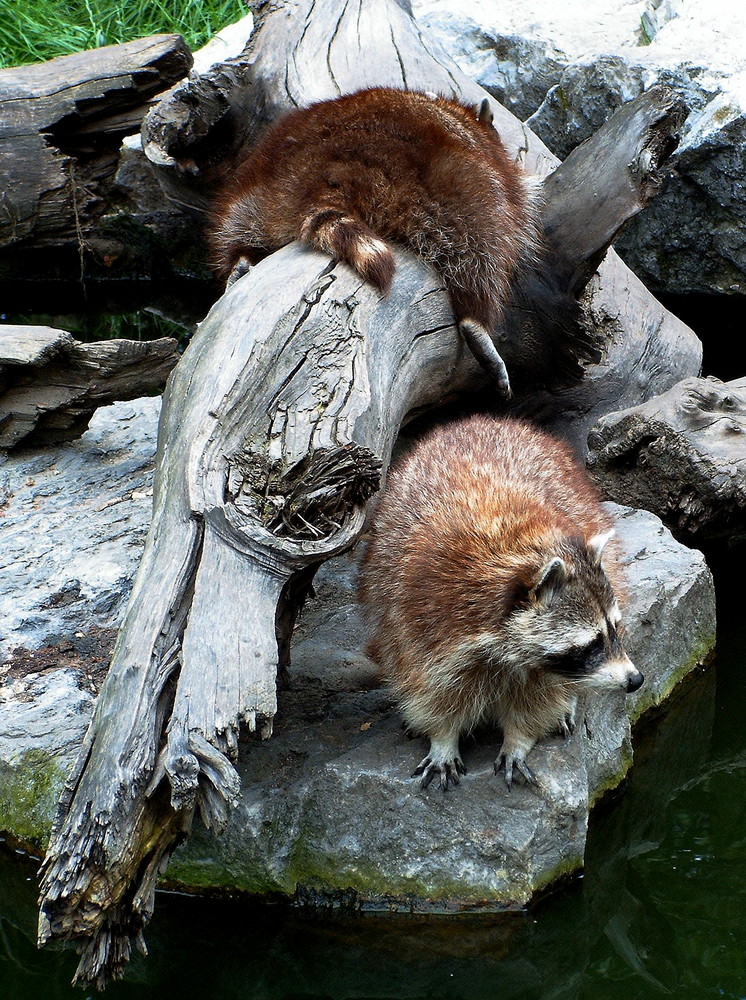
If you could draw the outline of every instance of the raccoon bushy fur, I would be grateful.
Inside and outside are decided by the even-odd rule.
[[[574,728],[577,692],[585,686],[634,692],[644,679],[623,651],[620,613],[611,580],[619,573],[606,545],[614,531],[592,484],[565,444],[521,421],[477,416],[434,429],[392,470],[376,508],[361,571],[360,592],[374,630],[369,650],[391,685],[408,727],[431,738],[430,751],[416,771],[425,787],[436,776],[444,790],[466,772],[459,751],[459,736],[484,722],[500,725],[504,739],[496,763],[510,788],[515,769],[533,784],[537,780],[525,759],[537,740],[555,730],[568,733]]]
[[[491,338],[501,318],[517,268],[534,259],[539,242],[535,186],[508,155],[494,127],[486,99],[477,109],[447,98],[387,88],[373,88],[288,113],[270,128],[217,199],[209,234],[213,265],[219,277],[228,282],[268,253],[298,239],[344,261],[384,294],[390,287],[396,265],[388,240],[408,247],[441,272],[462,333],[479,360],[506,393],[510,391],[507,372]]]

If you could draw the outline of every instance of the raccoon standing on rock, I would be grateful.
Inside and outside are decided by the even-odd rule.
[[[507,371],[491,337],[501,318],[517,268],[535,257],[539,235],[533,185],[506,151],[494,127],[487,99],[477,109],[447,98],[387,88],[373,88],[288,113],[269,129],[217,200],[210,233],[213,265],[219,277],[229,283],[268,253],[298,239],[347,263],[384,294],[390,287],[396,264],[388,240],[408,247],[441,272],[461,331],[478,360],[507,395],[510,391]]]
[[[499,724],[504,738],[494,771],[503,768],[509,789],[515,768],[531,783],[537,782],[525,759],[537,740],[555,730],[568,734],[574,728],[577,692],[584,687],[634,692],[644,680],[622,649],[620,611],[602,561],[612,530],[592,484],[564,444],[521,421],[477,416],[435,429],[392,471],[378,503],[361,571],[361,596],[376,631],[369,648],[392,687],[409,728],[430,737],[430,751],[413,774],[422,776],[423,788],[437,775],[444,790],[466,772],[459,753],[459,736],[483,722]]]

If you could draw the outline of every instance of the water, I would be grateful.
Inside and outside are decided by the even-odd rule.
[[[658,718],[645,722],[636,735],[636,763],[625,787],[593,814],[585,875],[520,915],[426,919],[405,914],[316,920],[281,907],[260,907],[239,901],[198,899],[162,893],[147,936],[152,954],[133,960],[124,982],[111,984],[105,996],[130,1000],[206,1000],[273,1000],[283,998],[408,998],[543,1000],[647,1000],[673,994],[680,1000],[746,998],[746,729],[742,723],[746,694],[746,626],[741,612],[721,595],[720,620],[734,623],[720,629],[717,665],[684,683]],[[0,850],[0,996],[3,1000],[80,999],[94,992],[69,987],[76,961],[72,952],[35,949],[35,864]],[[739,555],[730,558],[734,581]],[[724,593],[729,571],[719,573]]]

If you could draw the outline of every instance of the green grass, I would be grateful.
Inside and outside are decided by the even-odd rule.
[[[0,68],[41,61],[87,49],[119,43],[154,34],[177,33],[182,34],[192,50],[199,48],[219,29],[248,13],[248,0],[153,0],[0,0]]]
[[[0,314],[0,322],[18,325],[46,326],[67,331],[77,340],[85,342],[113,339],[125,339],[141,341],[153,340],[162,337],[172,337],[185,344],[192,331],[185,326],[145,309],[125,314],[109,313],[68,314],[64,315],[38,314]]]

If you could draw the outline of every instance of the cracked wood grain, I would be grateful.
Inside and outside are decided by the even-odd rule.
[[[61,57],[42,64],[0,69],[0,99],[3,105],[3,119],[0,128],[0,186],[3,210],[0,214],[0,247],[59,245],[79,242],[96,223],[111,200],[110,191],[117,165],[116,140],[137,131],[148,108],[148,100],[186,75],[192,62],[191,54],[179,35],[162,35]]]

